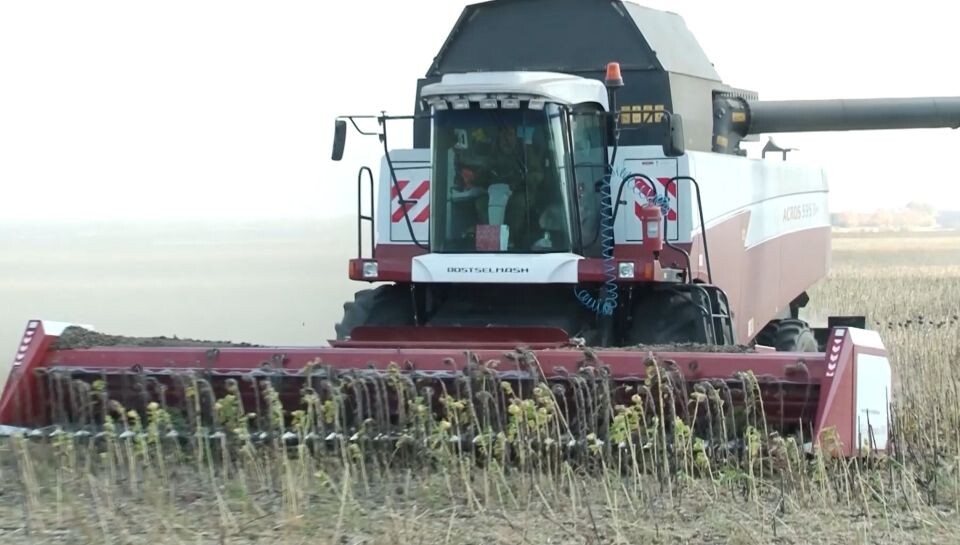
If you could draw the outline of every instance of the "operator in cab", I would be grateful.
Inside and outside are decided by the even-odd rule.
[[[544,182],[546,175],[546,145],[531,127],[504,126],[497,129],[494,138],[488,138],[488,130],[476,130],[470,135],[469,142],[457,155],[458,168],[455,192],[457,199],[468,198],[473,200],[477,224],[505,224],[509,229],[509,250],[531,250],[542,235],[536,227],[545,205]]]

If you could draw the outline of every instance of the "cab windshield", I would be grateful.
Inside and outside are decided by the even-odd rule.
[[[531,109],[526,101],[515,109],[482,109],[473,101],[469,109],[436,111],[434,115],[433,142],[433,186],[431,199],[432,251],[465,253],[486,252],[536,253],[571,251],[569,216],[569,201],[563,115],[559,105],[546,103],[542,109]]]

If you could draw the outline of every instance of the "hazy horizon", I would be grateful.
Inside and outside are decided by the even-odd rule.
[[[343,303],[369,284],[351,281],[347,276],[347,261],[357,253],[352,221],[333,219],[201,223],[188,221],[167,223],[107,221],[99,224],[69,225],[46,224],[44,228],[0,229],[0,370],[2,384],[26,323],[33,318],[92,325],[104,333],[135,336],[159,335],[248,342],[275,345],[318,345],[334,337],[334,324],[341,318]]]

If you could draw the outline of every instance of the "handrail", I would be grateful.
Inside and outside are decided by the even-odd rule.
[[[363,259],[362,246],[362,227],[363,221],[370,221],[370,247],[372,256],[375,257],[376,248],[375,243],[375,214],[374,197],[375,183],[372,171],[368,166],[361,166],[358,173],[357,184],[357,196],[358,200],[357,221],[357,229],[358,259]],[[370,214],[363,214],[362,207],[362,191],[363,175],[365,171],[368,175],[369,183],[369,190]]]
[[[707,231],[704,219],[701,195],[699,184],[693,177],[687,176],[675,176],[669,180],[665,186],[665,191],[669,196],[669,189],[671,184],[675,184],[677,180],[687,180],[693,183],[696,191],[698,209],[699,213],[701,232],[704,250],[704,255],[707,271],[708,282],[712,284],[712,273],[709,255],[707,239]],[[666,240],[667,216],[664,214],[664,235]],[[678,220],[679,218],[679,205],[678,207]],[[688,256],[688,267],[689,265],[689,254]]]

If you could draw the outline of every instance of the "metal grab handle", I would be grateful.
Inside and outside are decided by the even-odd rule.
[[[704,257],[707,269],[708,283],[712,284],[712,273],[708,249],[706,227],[703,212],[701,194],[699,184],[693,177],[687,176],[677,176],[670,179],[665,186],[665,193],[669,194],[669,188],[679,180],[687,180],[693,183],[696,192],[699,216],[701,227],[701,233],[704,250]],[[664,215],[664,235],[666,240],[667,217]],[[678,220],[679,218],[679,205],[678,207]],[[688,256],[688,267],[689,265],[689,254]]]
[[[363,221],[370,221],[370,243],[371,253],[375,258],[375,216],[374,197],[375,183],[372,171],[368,166],[361,166],[358,173],[357,184],[358,191],[357,196],[358,213],[357,215],[358,259],[363,259],[362,248],[362,225]],[[363,175],[365,171],[368,175],[369,187],[370,214],[363,214],[362,209],[362,193]]]

